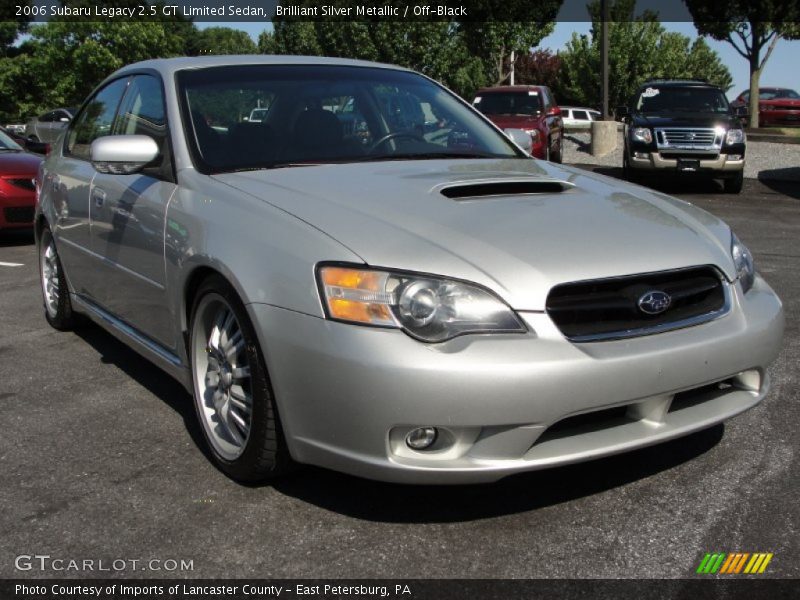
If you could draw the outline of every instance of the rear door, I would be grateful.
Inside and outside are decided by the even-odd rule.
[[[172,164],[163,92],[161,81],[156,75],[142,74],[133,77],[120,106],[111,135],[147,135],[156,141],[160,149],[159,157],[140,172],[128,175],[98,174],[94,177],[91,192],[92,250],[102,258],[98,266],[97,299],[104,308],[163,346],[174,349],[178,343],[173,334],[172,318],[166,296],[164,250],[165,219],[168,203],[176,188]]]

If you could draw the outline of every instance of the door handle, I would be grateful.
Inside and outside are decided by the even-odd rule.
[[[102,188],[96,187],[92,191],[92,197],[94,201],[96,207],[101,207],[104,205],[107,195],[105,191]]]

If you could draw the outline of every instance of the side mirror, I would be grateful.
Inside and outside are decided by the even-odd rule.
[[[148,136],[142,135],[121,135],[117,136],[106,136],[95,139],[91,145],[91,160],[94,167],[98,172],[108,174],[129,174],[136,173],[157,158],[159,151],[158,146],[154,140]]]
[[[506,128],[504,131],[507,136],[519,147],[528,154],[531,154],[533,142],[530,134],[521,129],[515,128]]]
[[[739,117],[746,117],[748,113],[748,107],[745,105],[741,105],[734,107],[734,114]]]
[[[615,111],[615,116],[616,120],[621,121],[630,115],[630,109],[626,106],[618,106]]]
[[[561,116],[562,112],[560,108],[556,106],[554,106],[549,109],[547,113],[550,116]]]

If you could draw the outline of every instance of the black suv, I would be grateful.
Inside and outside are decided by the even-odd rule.
[[[705,82],[693,80],[652,80],[642,84],[628,106],[618,107],[616,117],[624,122],[624,142],[623,171],[628,180],[637,180],[647,173],[692,174],[722,179],[726,193],[738,193],[742,190],[746,139],[741,123],[720,88]]]

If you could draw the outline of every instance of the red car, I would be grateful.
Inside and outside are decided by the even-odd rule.
[[[27,152],[7,135],[0,131],[0,230],[8,229],[29,228],[33,225],[35,198],[35,188],[34,179],[43,158]]]
[[[514,128],[522,129],[532,136],[532,156],[559,163],[563,160],[563,123],[560,110],[550,89],[545,86],[525,86],[504,86],[479,89],[473,101],[473,106],[501,129]]]
[[[759,126],[778,125],[800,126],[800,94],[790,88],[759,88]],[[749,90],[745,90],[731,103],[731,107],[749,109]]]

